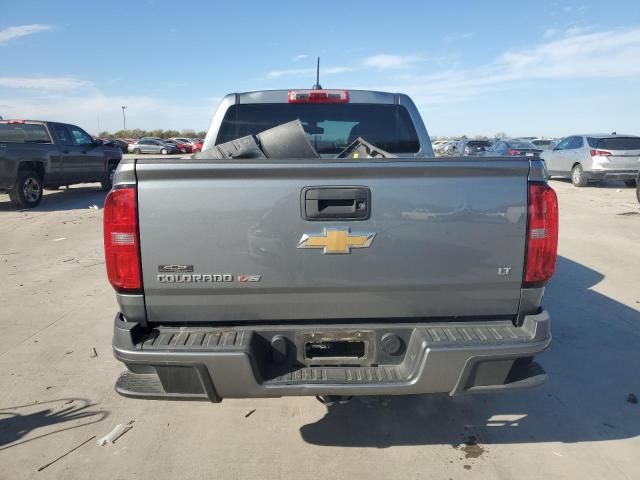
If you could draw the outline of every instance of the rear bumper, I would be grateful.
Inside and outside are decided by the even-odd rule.
[[[638,169],[623,169],[621,170],[598,170],[586,171],[584,172],[587,179],[592,180],[614,179],[615,180],[635,180],[638,174]]]
[[[316,395],[388,395],[446,393],[452,395],[520,390],[542,385],[548,377],[532,358],[547,349],[551,340],[548,312],[543,311],[536,315],[526,316],[521,327],[515,327],[508,321],[481,321],[413,324],[297,325],[230,327],[159,327],[148,332],[139,323],[125,322],[120,314],[116,315],[113,344],[114,355],[129,368],[116,381],[116,391],[125,396],[140,398],[203,400],[219,401],[223,398],[270,397]],[[367,339],[366,358],[341,361],[303,359],[300,343],[310,335],[360,337]],[[393,353],[383,346],[383,339],[391,334],[400,340],[400,349]]]

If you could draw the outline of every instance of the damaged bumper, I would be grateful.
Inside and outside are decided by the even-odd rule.
[[[207,400],[216,402],[224,398],[268,397],[315,395],[389,395],[439,393],[459,394],[510,391],[535,387],[545,383],[547,375],[532,358],[548,348],[551,340],[548,312],[544,311],[538,314],[526,316],[521,326],[516,327],[509,321],[477,321],[410,324],[391,323],[328,325],[298,325],[223,327],[158,327],[148,330],[140,324],[126,321],[120,314],[116,315],[113,344],[115,357],[128,367],[116,382],[116,391],[125,396],[141,398]]]

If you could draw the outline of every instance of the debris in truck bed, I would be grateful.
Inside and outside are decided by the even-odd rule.
[[[395,158],[396,156],[377,147],[369,143],[359,136],[348,146],[344,150],[338,154],[337,158],[352,158],[356,159],[361,158]]]
[[[95,347],[92,347],[92,355],[91,353],[90,358],[94,358],[98,357],[98,353]]]
[[[119,424],[108,434],[98,440],[97,445],[99,446],[103,446],[109,443],[113,444],[123,435],[133,428],[134,420],[132,420],[125,424]]]
[[[278,158],[282,159],[293,158],[299,159],[310,158],[320,158],[316,150],[310,142],[302,124],[298,119],[277,126],[254,135],[240,137],[231,141],[216,145],[206,151],[198,152],[192,158],[211,159],[245,159]],[[369,143],[359,136],[335,158],[392,158],[396,156]]]
[[[265,158],[277,158],[281,159],[292,158],[319,158],[318,154],[307,138],[301,122],[297,119],[277,126],[254,135],[250,135],[217,145],[204,151],[196,153],[193,158],[204,159],[242,159]]]
[[[638,400],[637,396],[633,393],[629,393],[628,397],[627,398],[627,402],[631,404],[638,404]]]
[[[253,414],[256,410],[257,409],[253,409],[251,410],[245,414],[245,418],[247,418]]]
[[[74,451],[78,449],[95,438],[96,436],[97,435],[93,435],[93,436],[86,440],[80,444],[69,450],[65,453],[52,461],[38,468],[37,471],[39,472],[47,468],[59,460],[63,458]]]

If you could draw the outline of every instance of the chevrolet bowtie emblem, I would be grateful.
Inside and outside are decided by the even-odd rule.
[[[298,243],[297,248],[306,249],[317,249],[322,248],[324,254],[350,254],[352,248],[370,248],[376,233],[351,232],[349,228],[324,228],[322,233],[303,234]]]

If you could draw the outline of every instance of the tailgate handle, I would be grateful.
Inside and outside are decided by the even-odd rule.
[[[368,187],[308,187],[303,189],[301,197],[303,217],[307,220],[329,220],[333,219],[346,220],[364,220],[369,218],[370,214],[371,193]]]

